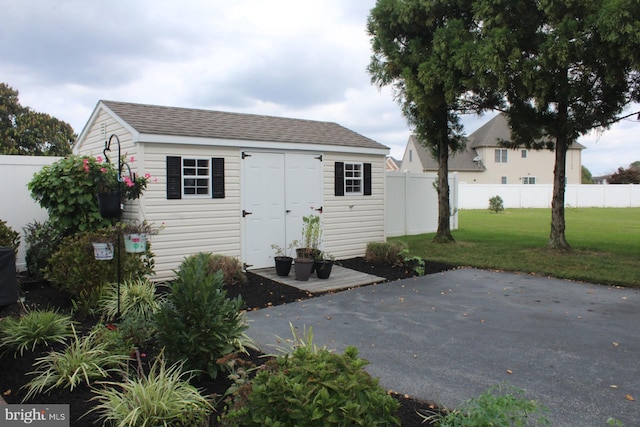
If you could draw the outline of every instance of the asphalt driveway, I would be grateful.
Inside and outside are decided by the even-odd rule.
[[[536,400],[550,408],[551,425],[561,427],[605,426],[607,417],[620,418],[626,427],[640,425],[640,291],[573,282],[534,276],[469,269],[460,269],[449,272],[364,287],[248,313],[251,324],[248,333],[267,353],[274,353],[273,345],[284,345],[276,337],[291,338],[289,322],[299,329],[313,327],[314,343],[341,351],[348,345],[357,346],[362,357],[370,361],[367,371],[377,377],[384,388],[443,405],[453,407],[499,383],[507,383],[525,391],[527,397]]]

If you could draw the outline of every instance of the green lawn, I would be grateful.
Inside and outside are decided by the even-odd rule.
[[[566,253],[544,249],[550,232],[551,209],[508,209],[498,215],[487,210],[464,210],[459,212],[459,229],[452,232],[457,243],[444,245],[432,243],[434,233],[394,238],[389,240],[402,240],[408,243],[411,254],[427,259],[480,268],[513,271],[519,271],[596,283],[640,288],[640,208],[581,208],[569,208],[565,210],[566,222],[566,238],[572,248],[571,252]]]

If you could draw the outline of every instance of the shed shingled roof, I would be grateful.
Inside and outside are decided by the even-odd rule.
[[[336,123],[260,115],[215,111],[209,110],[141,104],[102,100],[102,103],[138,132],[144,134],[222,139],[334,145],[381,149],[389,149],[386,146]]]

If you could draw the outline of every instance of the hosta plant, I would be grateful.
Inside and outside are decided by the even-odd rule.
[[[98,412],[101,420],[110,425],[121,427],[130,426],[194,426],[203,425],[213,410],[211,403],[193,386],[189,382],[194,372],[183,371],[183,363],[177,363],[167,367],[162,353],[154,362],[148,374],[137,377],[127,377],[122,383],[104,382],[102,388],[94,390],[97,395],[92,399],[98,403],[92,411]]]
[[[53,343],[64,343],[72,334],[71,328],[72,322],[70,317],[51,310],[33,310],[25,314],[18,318],[12,317],[6,317],[0,321],[0,348],[11,350],[15,351],[14,355],[20,354],[21,357],[25,351],[33,351],[39,346],[49,345]]]
[[[89,385],[97,380],[106,379],[111,373],[119,371],[124,365],[128,357],[123,355],[115,354],[110,351],[107,343],[96,339],[96,332],[93,331],[87,335],[78,337],[74,330],[74,336],[70,344],[65,348],[59,351],[52,351],[45,356],[38,358],[34,365],[36,370],[28,374],[33,377],[24,387],[28,390],[24,400],[26,401],[37,394],[46,393],[57,388],[64,388],[72,391],[81,384]]]

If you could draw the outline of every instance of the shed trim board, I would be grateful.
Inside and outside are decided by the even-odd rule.
[[[294,240],[301,240],[302,216],[320,213],[314,209],[322,208],[323,241],[321,247],[339,259],[365,255],[366,243],[385,240],[384,225],[384,179],[385,157],[390,150],[385,146],[334,123],[154,106],[100,101],[74,146],[74,154],[101,156],[105,139],[115,133],[123,144],[123,154],[137,157],[133,169],[139,174],[149,173],[153,178],[141,199],[127,202],[127,217],[164,225],[164,229],[150,241],[155,255],[156,280],[170,279],[185,257],[200,252],[210,252],[234,257],[254,268],[272,267],[274,254],[272,243],[285,248]],[[168,199],[166,159],[170,156],[217,159],[224,165],[224,198],[196,198]],[[339,195],[334,191],[335,165],[341,162],[360,163],[366,176],[363,180],[372,193]],[[261,219],[257,213],[242,217],[243,211],[253,212],[256,199],[266,207]],[[270,180],[283,185],[272,194],[263,188]],[[271,163],[271,178],[259,170],[264,160],[266,166]],[[215,124],[217,118],[225,119],[219,130]],[[264,135],[259,134],[262,124],[266,126]],[[163,132],[154,133],[154,123]]]

